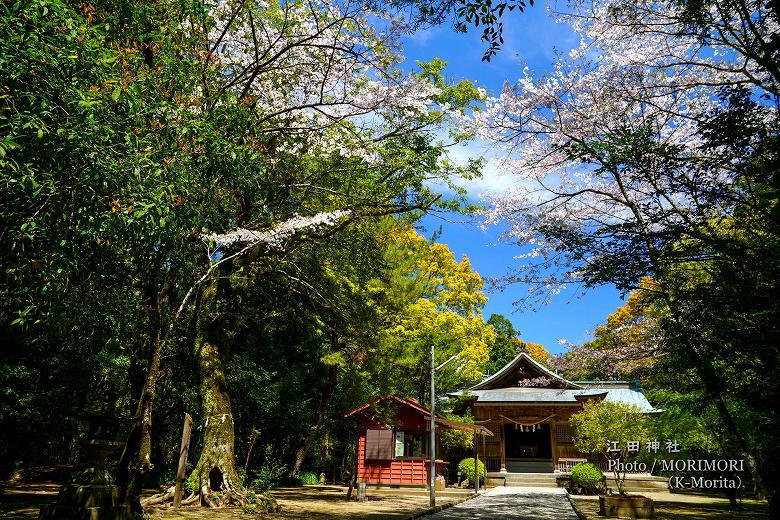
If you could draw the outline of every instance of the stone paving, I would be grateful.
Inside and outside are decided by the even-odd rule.
[[[579,520],[572,507],[563,489],[555,488],[507,487],[496,487],[477,497],[432,515],[423,517],[426,520],[451,520],[466,519],[499,520],[507,519],[518,520]]]

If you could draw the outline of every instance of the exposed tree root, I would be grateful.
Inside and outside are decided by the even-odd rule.
[[[175,486],[172,486],[166,490],[166,491],[141,500],[141,506],[144,507],[155,506],[161,504],[170,500],[171,502],[173,499],[175,490]]]
[[[185,506],[197,503],[199,499],[199,495],[193,492],[190,496],[185,499],[182,500],[182,506]]]
[[[252,508],[255,512],[262,513],[279,511],[280,507],[275,499],[268,494],[255,494],[255,492],[232,489],[227,482],[222,480],[220,490],[212,490],[206,482],[197,493],[193,493],[182,501],[182,506],[191,506],[199,503],[201,507],[217,508],[228,507],[235,507]],[[165,509],[172,508],[175,487],[172,486],[165,491],[144,499],[141,502],[142,507],[147,508],[151,507]]]

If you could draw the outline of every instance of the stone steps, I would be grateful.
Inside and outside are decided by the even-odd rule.
[[[548,473],[509,473],[489,472],[487,475],[487,485],[490,486],[551,488],[557,487],[556,477],[560,474]],[[668,488],[667,480],[663,477],[652,476],[648,475],[630,475],[626,478],[624,486],[627,491],[634,492],[663,491]],[[614,480],[611,475],[607,472],[607,486],[615,490],[617,487]]]
[[[523,487],[552,488],[556,487],[556,475],[552,473],[489,473],[487,477],[489,485],[513,487]]]

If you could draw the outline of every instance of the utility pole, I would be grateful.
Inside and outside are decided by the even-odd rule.
[[[436,468],[435,421],[435,362],[434,345],[431,343],[430,378],[430,395],[431,399],[430,414],[430,471],[430,489],[429,493],[430,497],[430,507],[435,507],[435,490]]]
[[[436,453],[435,424],[435,373],[459,357],[457,354],[454,355],[437,367],[435,364],[435,346],[431,344],[430,381],[431,402],[430,411],[430,428],[431,432],[430,439],[430,481],[430,507],[435,507]]]

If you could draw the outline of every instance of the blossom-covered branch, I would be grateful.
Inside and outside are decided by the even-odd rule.
[[[344,157],[358,157],[371,162],[381,161],[379,143],[384,137],[416,132],[429,114],[441,89],[422,76],[400,72],[399,25],[391,18],[382,24],[369,24],[368,16],[385,16],[367,11],[362,3],[350,0],[343,2],[328,0],[281,2],[271,1],[236,2],[220,0],[209,12],[207,42],[209,63],[219,71],[218,84],[209,87],[218,94],[229,93],[256,108],[258,131],[277,134],[276,151],[293,154],[303,152],[325,156],[337,153]],[[438,111],[444,117],[453,112],[443,104]],[[213,95],[214,102],[219,103],[220,95]]]
[[[498,97],[487,100],[486,110],[473,116],[471,129],[504,149],[503,168],[521,179],[519,185],[508,192],[490,197],[487,224],[505,220],[509,227],[504,237],[528,248],[520,272],[506,279],[534,284],[536,295],[549,295],[565,284],[583,280],[588,284],[615,283],[623,290],[634,289],[663,251],[684,238],[696,241],[717,235],[717,221],[743,200],[741,191],[728,188],[739,183],[742,173],[736,161],[722,158],[723,146],[709,144],[703,126],[729,102],[725,89],[748,89],[749,96],[774,98],[778,92],[777,71],[755,55],[777,29],[776,18],[768,15],[762,2],[747,4],[755,33],[748,48],[741,44],[739,32],[745,30],[745,14],[708,14],[719,21],[708,29],[695,29],[683,6],[637,0],[627,2],[608,1],[574,2],[558,20],[571,24],[581,37],[580,47],[558,60],[552,73],[538,78],[527,67],[515,86],[506,85]],[[761,117],[767,122],[777,117],[776,104],[764,103]],[[746,137],[745,149],[757,146],[761,133]],[[731,26],[733,34],[719,33],[720,26]]]
[[[230,232],[220,234],[214,233],[204,234],[203,239],[208,242],[216,243],[226,248],[236,244],[247,244],[251,246],[263,245],[270,250],[274,249],[279,250],[283,249],[285,241],[297,233],[306,230],[316,230],[333,225],[351,213],[350,211],[334,211],[318,213],[312,216],[304,216],[296,215],[282,222],[267,230],[259,231],[240,228]]]

